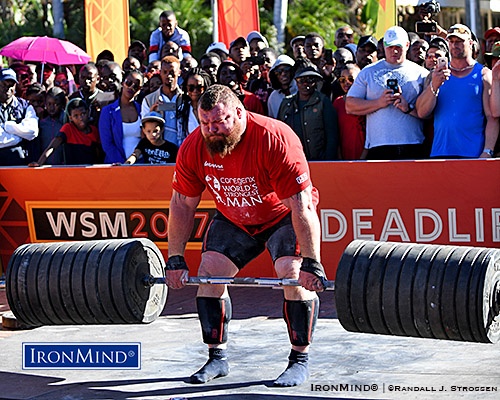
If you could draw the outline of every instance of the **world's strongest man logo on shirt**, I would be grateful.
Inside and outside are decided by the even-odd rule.
[[[241,177],[217,177],[211,174],[205,175],[205,180],[215,198],[216,202],[220,203],[228,207],[248,207],[264,203],[259,192],[255,176]]]

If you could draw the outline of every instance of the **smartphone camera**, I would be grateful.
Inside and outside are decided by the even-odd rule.
[[[437,60],[437,67],[441,69],[446,68],[447,68],[448,64],[448,61],[446,57],[439,57]]]
[[[418,33],[436,33],[437,31],[437,23],[435,22],[421,21],[417,21],[415,24],[415,31]]]
[[[399,92],[399,87],[397,79],[387,79],[387,88],[393,91],[393,93],[395,93]]]
[[[331,49],[325,49],[325,53],[324,54],[327,65],[334,65],[333,54],[333,50]]]

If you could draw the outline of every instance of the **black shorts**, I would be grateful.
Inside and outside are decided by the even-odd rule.
[[[227,257],[240,269],[263,252],[266,246],[274,262],[279,258],[285,256],[298,256],[300,252],[295,233],[293,229],[290,213],[272,227],[260,233],[253,236],[238,227],[217,211],[208,228],[203,244],[202,252],[213,251],[223,254]]]

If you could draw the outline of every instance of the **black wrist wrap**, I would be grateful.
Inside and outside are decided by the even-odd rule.
[[[168,260],[166,264],[165,270],[189,270],[184,257],[179,255],[175,255],[177,256],[172,256],[168,258]]]
[[[302,271],[311,273],[317,277],[322,281],[322,282],[327,280],[326,275],[324,269],[324,268],[321,263],[311,258],[307,257],[303,257],[301,266],[300,268]]]

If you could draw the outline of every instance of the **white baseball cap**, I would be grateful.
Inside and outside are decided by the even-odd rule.
[[[407,32],[401,27],[397,26],[390,27],[385,33],[383,41],[385,47],[396,46],[405,47],[409,42],[409,37]]]
[[[214,50],[219,50],[223,52],[228,55],[229,55],[229,51],[226,46],[223,42],[214,42],[209,45],[206,51],[206,53],[210,52]]]

